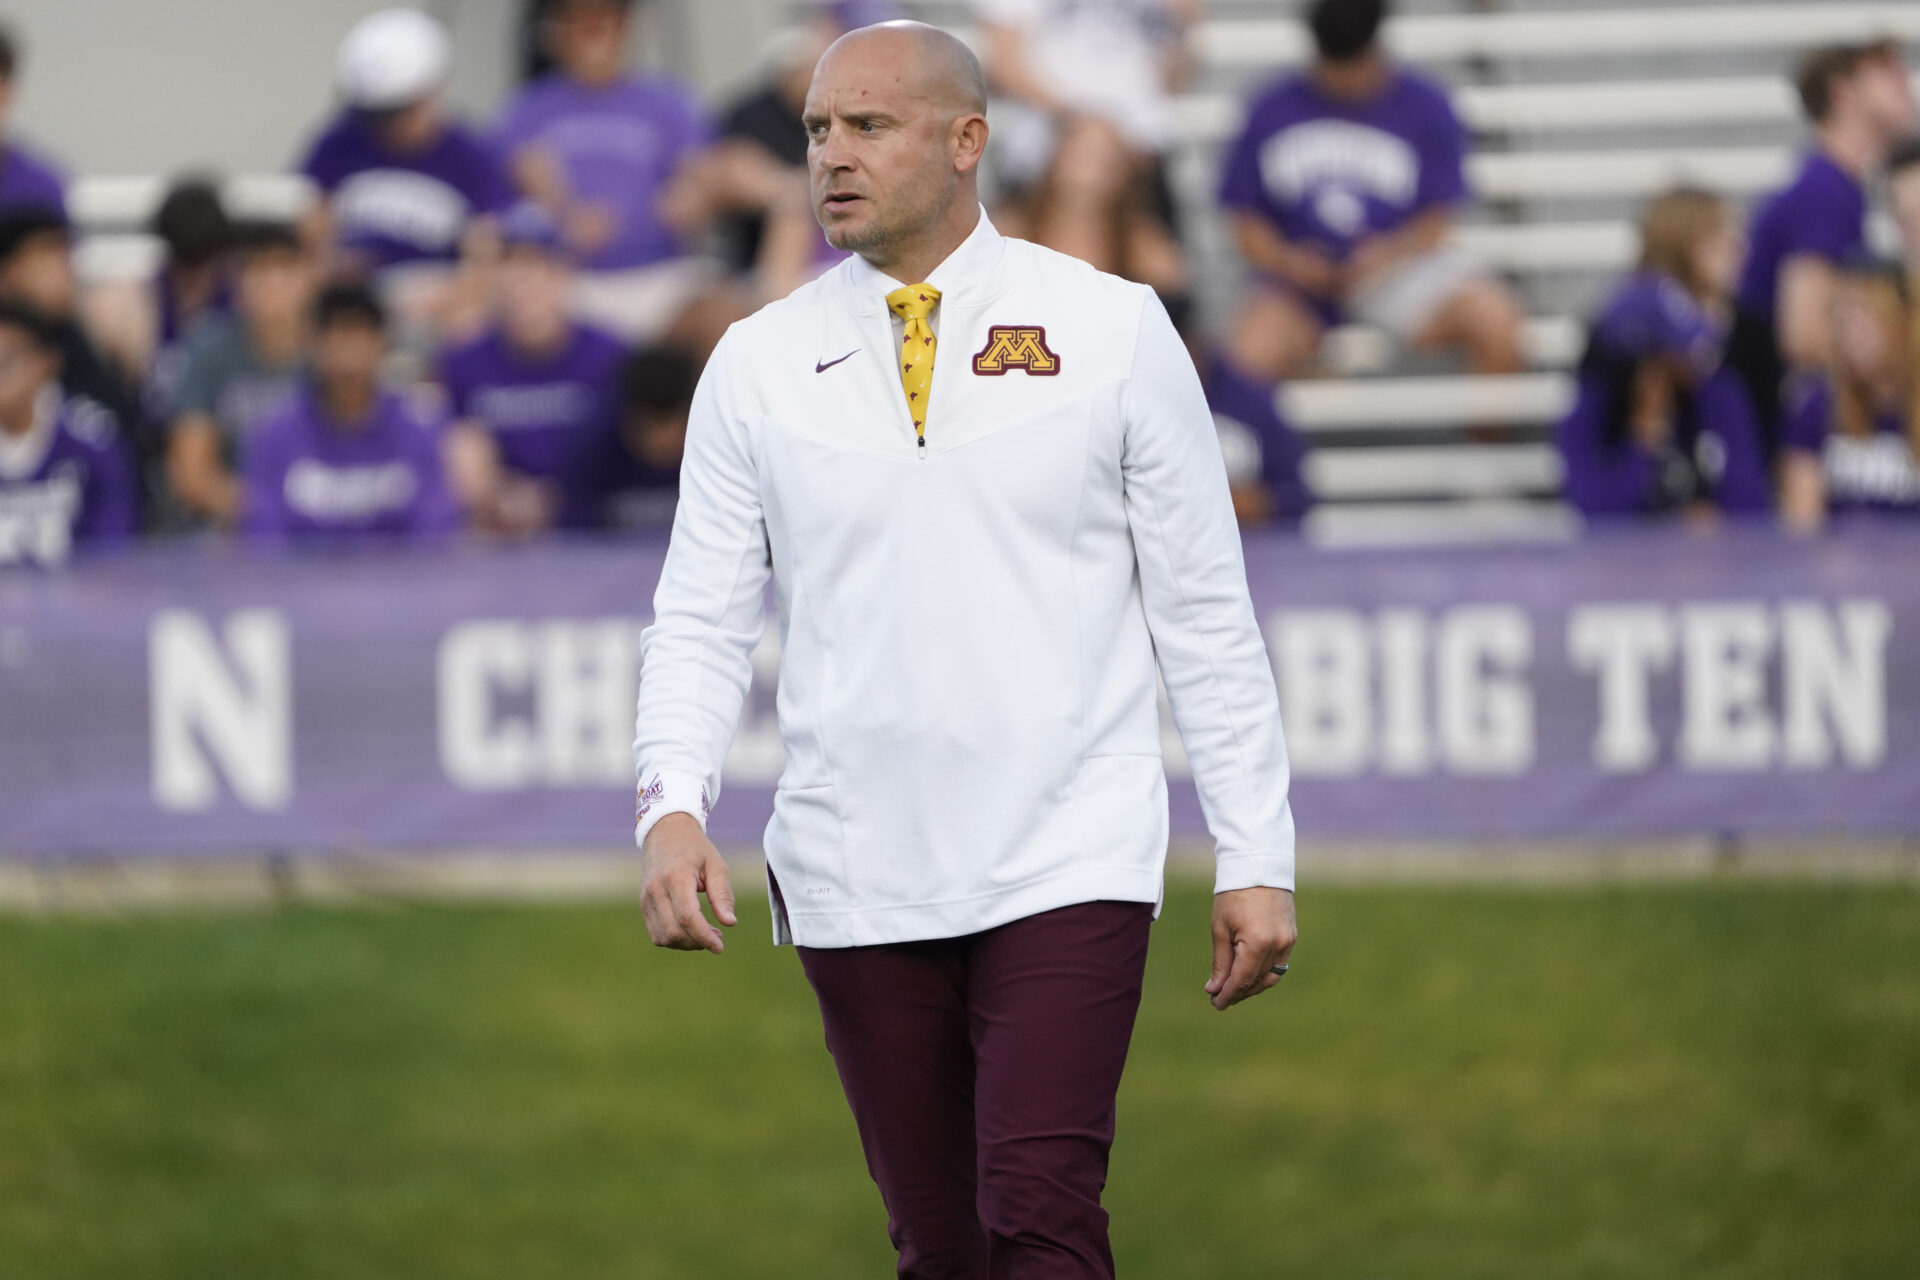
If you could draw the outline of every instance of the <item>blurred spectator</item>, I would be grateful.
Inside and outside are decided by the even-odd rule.
[[[799,284],[848,255],[828,245],[814,217],[806,177],[807,136],[799,120],[815,65],[828,46],[846,31],[905,16],[899,6],[884,0],[842,0],[816,8],[807,23],[782,33],[770,48],[763,80],[724,110],[716,143],[707,151],[706,170],[729,268],[737,273],[757,272],[763,301],[783,296]]]
[[[1235,513],[1242,524],[1253,526],[1268,524],[1297,525],[1313,502],[1300,469],[1306,449],[1296,429],[1281,415],[1273,386],[1244,375],[1219,353],[1209,355],[1190,344],[1226,463]]]
[[[1896,44],[1881,42],[1823,48],[1804,57],[1794,78],[1799,97],[1814,130],[1811,143],[1790,185],[1764,199],[1754,212],[1749,231],[1749,254],[1737,295],[1736,316],[1727,356],[1744,381],[1759,417],[1763,443],[1770,461],[1777,445],[1782,380],[1789,369],[1821,370],[1832,360],[1832,297],[1837,264],[1864,251],[1867,207],[1866,180],[1883,161],[1892,145],[1913,127],[1914,104],[1908,73]]]
[[[64,562],[75,545],[123,540],[133,532],[136,515],[136,490],[111,417],[90,401],[64,396],[57,381],[60,358],[58,327],[31,308],[14,300],[0,300],[0,566],[31,563],[50,565]]]
[[[54,164],[23,145],[6,131],[21,70],[22,59],[20,43],[10,30],[0,26],[0,211],[24,208],[50,209],[64,218],[67,213],[64,176]]]
[[[71,258],[72,234],[63,214],[49,208],[29,208],[0,213],[0,296],[20,300],[51,322],[60,357],[59,378],[68,395],[86,397],[111,413],[121,431],[134,439],[144,461],[149,458],[151,442],[141,434],[142,419],[134,389],[102,355],[78,319],[78,286]]]
[[[437,426],[419,414],[401,394],[383,388],[380,372],[387,353],[386,316],[378,299],[365,285],[335,284],[322,291],[313,309],[311,377],[245,440],[242,451],[245,502],[244,529],[254,537],[268,540],[370,534],[425,536],[445,533],[457,526],[458,514],[444,480]]]
[[[1872,512],[1920,515],[1920,378],[1916,378],[1916,314],[1905,273],[1892,267],[1862,266],[1841,271],[1834,284],[1833,365],[1826,375],[1802,369],[1789,376],[1782,403],[1782,512],[1789,526],[1804,530],[1820,527],[1832,515]]]
[[[212,318],[189,339],[168,440],[168,474],[171,491],[191,520],[233,525],[241,511],[241,493],[236,471],[244,439],[295,390],[307,355],[309,321],[317,280],[312,260],[291,223],[258,223],[240,227],[235,313]]]
[[[511,184],[493,151],[464,125],[448,117],[440,99],[450,62],[450,38],[438,22],[416,9],[390,9],[366,17],[349,32],[339,50],[337,73],[345,109],[313,143],[300,167],[325,196],[314,216],[312,235],[331,251],[333,275],[371,277],[394,312],[399,341],[409,349],[429,345],[440,335],[473,331],[483,319],[488,289],[485,271],[493,255],[492,217],[511,202]]]
[[[1440,85],[1388,62],[1376,39],[1387,7],[1383,0],[1314,0],[1307,15],[1318,57],[1309,72],[1285,77],[1257,95],[1227,161],[1220,190],[1242,251],[1262,283],[1242,307],[1228,350],[1242,368],[1269,378],[1285,377],[1315,358],[1324,329],[1349,314],[1420,349],[1459,348],[1473,372],[1492,375],[1520,368],[1519,309],[1510,294],[1448,240],[1457,206],[1469,199],[1463,166],[1467,138]]]
[[[995,127],[995,176],[1015,192],[1036,185],[1053,165],[1064,126],[1080,116],[1104,122],[1130,153],[1144,161],[1155,216],[1172,229],[1172,202],[1158,158],[1171,141],[1171,94],[1189,71],[1186,35],[1200,11],[1200,0],[973,0],[985,40],[983,62],[993,88],[1008,100],[998,105]]]
[[[549,208],[584,270],[574,286],[581,313],[630,340],[649,339],[669,330],[695,298],[718,282],[719,263],[689,254],[684,238],[699,222],[702,197],[690,189],[699,183],[695,159],[710,139],[711,127],[691,88],[665,75],[638,76],[625,69],[634,0],[547,0],[541,29],[557,70],[524,87],[504,110],[497,130],[520,190]]]
[[[573,529],[670,529],[677,503],[679,474],[688,417],[699,370],[691,356],[671,347],[653,347],[633,353],[621,369],[621,411],[574,456],[566,473],[562,526]]]
[[[568,296],[573,272],[557,226],[541,207],[529,202],[511,211],[503,221],[497,324],[478,340],[444,355],[440,373],[456,422],[449,440],[450,469],[456,494],[482,528],[520,535],[550,526],[558,513],[562,464],[590,437],[610,425],[616,415],[617,383],[624,350],[617,337],[569,317]]]
[[[1185,253],[1166,225],[1154,212],[1151,191],[1150,158],[1131,150],[1116,129],[1100,118],[1082,115],[1062,122],[1051,166],[1035,188],[999,207],[995,223],[1005,234],[1027,239],[1086,261],[1100,269],[1152,286],[1159,293],[1177,328],[1184,331],[1192,319],[1191,284]]]
[[[83,302],[86,328],[131,383],[140,389],[147,415],[159,422],[171,416],[189,336],[203,320],[229,313],[231,305],[231,265],[232,227],[215,183],[197,176],[174,182],[148,226],[165,247],[165,258],[153,279],[100,281],[87,288]]]
[[[1595,317],[1579,368],[1575,404],[1556,429],[1568,501],[1588,517],[1679,512],[1696,518],[1716,512],[1754,514],[1772,511],[1773,494],[1761,453],[1752,405],[1741,382],[1721,363],[1729,297],[1741,262],[1742,244],[1734,213],[1724,201],[1706,192],[1681,188],[1652,201],[1642,218],[1640,266],[1615,292]]]
[[[1903,139],[1890,150],[1885,165],[1885,179],[1889,206],[1898,231],[1902,256],[1910,282],[1920,282],[1920,136],[1910,136]]]

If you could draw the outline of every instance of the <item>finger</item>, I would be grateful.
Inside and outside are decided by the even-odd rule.
[[[688,875],[671,883],[672,915],[684,938],[684,949],[706,949],[718,954],[724,949],[724,943],[719,933],[707,920],[700,907],[696,886],[697,877]]]
[[[1217,918],[1212,927],[1212,957],[1210,977],[1204,987],[1209,996],[1216,996],[1221,989],[1231,965],[1233,951],[1230,932]]]
[[[1267,948],[1252,943],[1243,938],[1235,942],[1232,965],[1222,988],[1214,997],[1215,1008],[1223,1010],[1244,997],[1258,979],[1261,967],[1261,959],[1267,952]]]
[[[703,873],[704,888],[715,915],[721,925],[731,926],[737,923],[734,895],[730,882],[729,874],[723,859],[716,853],[708,858]]]
[[[667,946],[673,931],[669,922],[656,884],[650,883],[641,895],[643,915],[650,940],[655,946]]]

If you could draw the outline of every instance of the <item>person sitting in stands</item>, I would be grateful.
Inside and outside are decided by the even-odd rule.
[[[1458,349],[1474,373],[1502,374],[1520,368],[1520,311],[1512,296],[1462,251],[1447,244],[1456,209],[1470,197],[1463,168],[1467,136],[1439,84],[1389,61],[1377,42],[1385,0],[1313,0],[1307,20],[1319,55],[1308,72],[1285,77],[1256,96],[1225,166],[1219,194],[1242,252],[1260,280],[1235,321],[1227,352],[1242,370],[1272,381],[1296,372],[1316,358],[1325,329],[1349,316],[1380,328],[1417,349]]]
[[[1789,528],[1815,530],[1834,518],[1857,518],[1868,515],[1920,516],[1920,333],[1908,282],[1899,268],[1872,264],[1844,267],[1835,285],[1833,328],[1834,362],[1827,375],[1802,372],[1791,375],[1783,395],[1781,471],[1783,517]]]
[[[174,497],[186,510],[188,523],[235,524],[242,506],[236,466],[244,441],[297,387],[307,356],[310,315],[318,276],[311,257],[291,223],[242,224],[238,231],[236,313],[214,318],[190,340],[168,439],[168,477]]]
[[[540,206],[528,202],[512,210],[502,222],[503,254],[499,270],[498,321],[484,336],[443,356],[440,374],[456,423],[448,444],[455,493],[480,527],[512,534],[526,534],[551,526],[559,508],[561,468],[585,439],[609,426],[615,416],[619,367],[626,352],[617,337],[569,316],[568,301],[573,272],[557,226]]]
[[[458,525],[458,513],[443,478],[438,424],[420,415],[401,394],[383,388],[381,375],[388,348],[385,311],[365,285],[339,284],[323,289],[314,306],[310,379],[248,437],[243,445],[244,529],[253,538],[272,541],[362,535],[425,537],[447,533]]]
[[[392,308],[401,345],[413,351],[431,347],[439,338],[473,332],[483,322],[494,246],[492,219],[511,202],[511,184],[494,151],[466,126],[448,117],[440,98],[450,63],[450,38],[437,21],[415,9],[389,9],[365,18],[348,33],[339,52],[338,81],[347,107],[313,143],[300,167],[325,197],[310,221],[309,234],[325,252],[332,277],[371,279]]]
[[[1897,45],[1885,41],[1820,49],[1804,58],[1794,79],[1798,95],[1814,132],[1792,182],[1757,205],[1748,228],[1749,252],[1736,297],[1736,317],[1728,345],[1728,361],[1744,381],[1757,413],[1768,460],[1775,458],[1783,380],[1792,369],[1819,373],[1834,359],[1831,329],[1833,289],[1840,264],[1864,253],[1868,202],[1865,183],[1896,142],[1913,128],[1914,104],[1909,75]]]
[[[633,75],[626,68],[634,0],[546,0],[540,30],[557,66],[553,72],[525,86],[504,110],[496,131],[521,192],[548,207],[583,268],[575,286],[580,313],[629,341],[650,341],[672,329],[696,298],[719,283],[719,263],[691,254],[685,237],[703,221],[696,161],[710,140],[711,125],[691,88],[671,75]]]
[[[999,206],[994,218],[1003,233],[1032,241],[1087,262],[1101,270],[1154,287],[1177,328],[1184,331],[1192,318],[1191,280],[1184,250],[1155,210],[1151,184],[1152,155],[1131,150],[1122,135],[1104,119],[1088,115],[1059,122],[1049,167],[1033,186]]]
[[[43,316],[54,326],[55,342],[60,352],[58,377],[67,396],[89,399],[112,416],[117,432],[131,452],[142,492],[152,498],[164,491],[158,463],[159,443],[143,415],[137,392],[99,348],[79,317],[79,287],[72,260],[73,234],[63,214],[45,207],[31,207],[0,213],[0,296],[15,299]]]
[[[147,226],[164,247],[165,257],[154,275],[93,280],[80,300],[84,326],[129,384],[139,388],[145,413],[156,422],[170,417],[189,337],[202,322],[230,311],[231,224],[217,189],[209,179],[191,178],[174,183]]]
[[[610,422],[575,455],[566,475],[562,526],[580,530],[668,530],[673,523],[687,422],[699,371],[692,357],[672,347],[654,347],[631,354],[621,371],[622,407],[618,420]]]
[[[59,327],[20,301],[0,300],[0,567],[24,564],[55,565],[66,561],[75,548],[124,541],[135,529],[137,492],[112,416],[90,401],[65,396],[59,384]]]
[[[1564,464],[1566,498],[1588,517],[1683,513],[1697,519],[1719,512],[1748,515],[1769,513],[1774,505],[1753,410],[1743,384],[1721,363],[1729,297],[1741,257],[1741,238],[1731,208],[1711,193],[1681,188],[1653,200],[1642,217],[1640,267],[1616,290],[1594,319],[1578,372],[1575,402],[1554,433]]]
[[[0,26],[0,211],[26,208],[52,212],[63,219],[67,216],[66,179],[58,166],[22,143],[4,128],[10,115],[21,69],[22,56],[19,42],[10,31]]]

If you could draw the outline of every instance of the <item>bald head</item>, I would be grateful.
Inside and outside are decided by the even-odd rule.
[[[937,26],[910,20],[896,20],[860,28],[843,35],[831,45],[818,66],[822,69],[839,54],[862,55],[891,70],[901,83],[916,87],[920,95],[957,115],[986,113],[987,105],[987,81],[979,60],[964,42]]]
[[[819,58],[801,117],[809,140],[808,163],[816,215],[831,245],[859,253],[884,270],[906,270],[922,261],[930,269],[978,221],[977,170],[988,135],[985,80],[978,61],[964,43],[939,28],[909,20],[866,26],[842,36]]]

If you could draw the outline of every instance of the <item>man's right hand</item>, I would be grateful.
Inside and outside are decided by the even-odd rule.
[[[724,938],[703,913],[697,896],[704,891],[719,923],[730,927],[736,923],[733,894],[725,863],[692,814],[675,812],[662,817],[648,833],[643,848],[643,880],[641,902],[650,938],[656,946],[684,950],[708,950],[720,955],[724,950]]]

